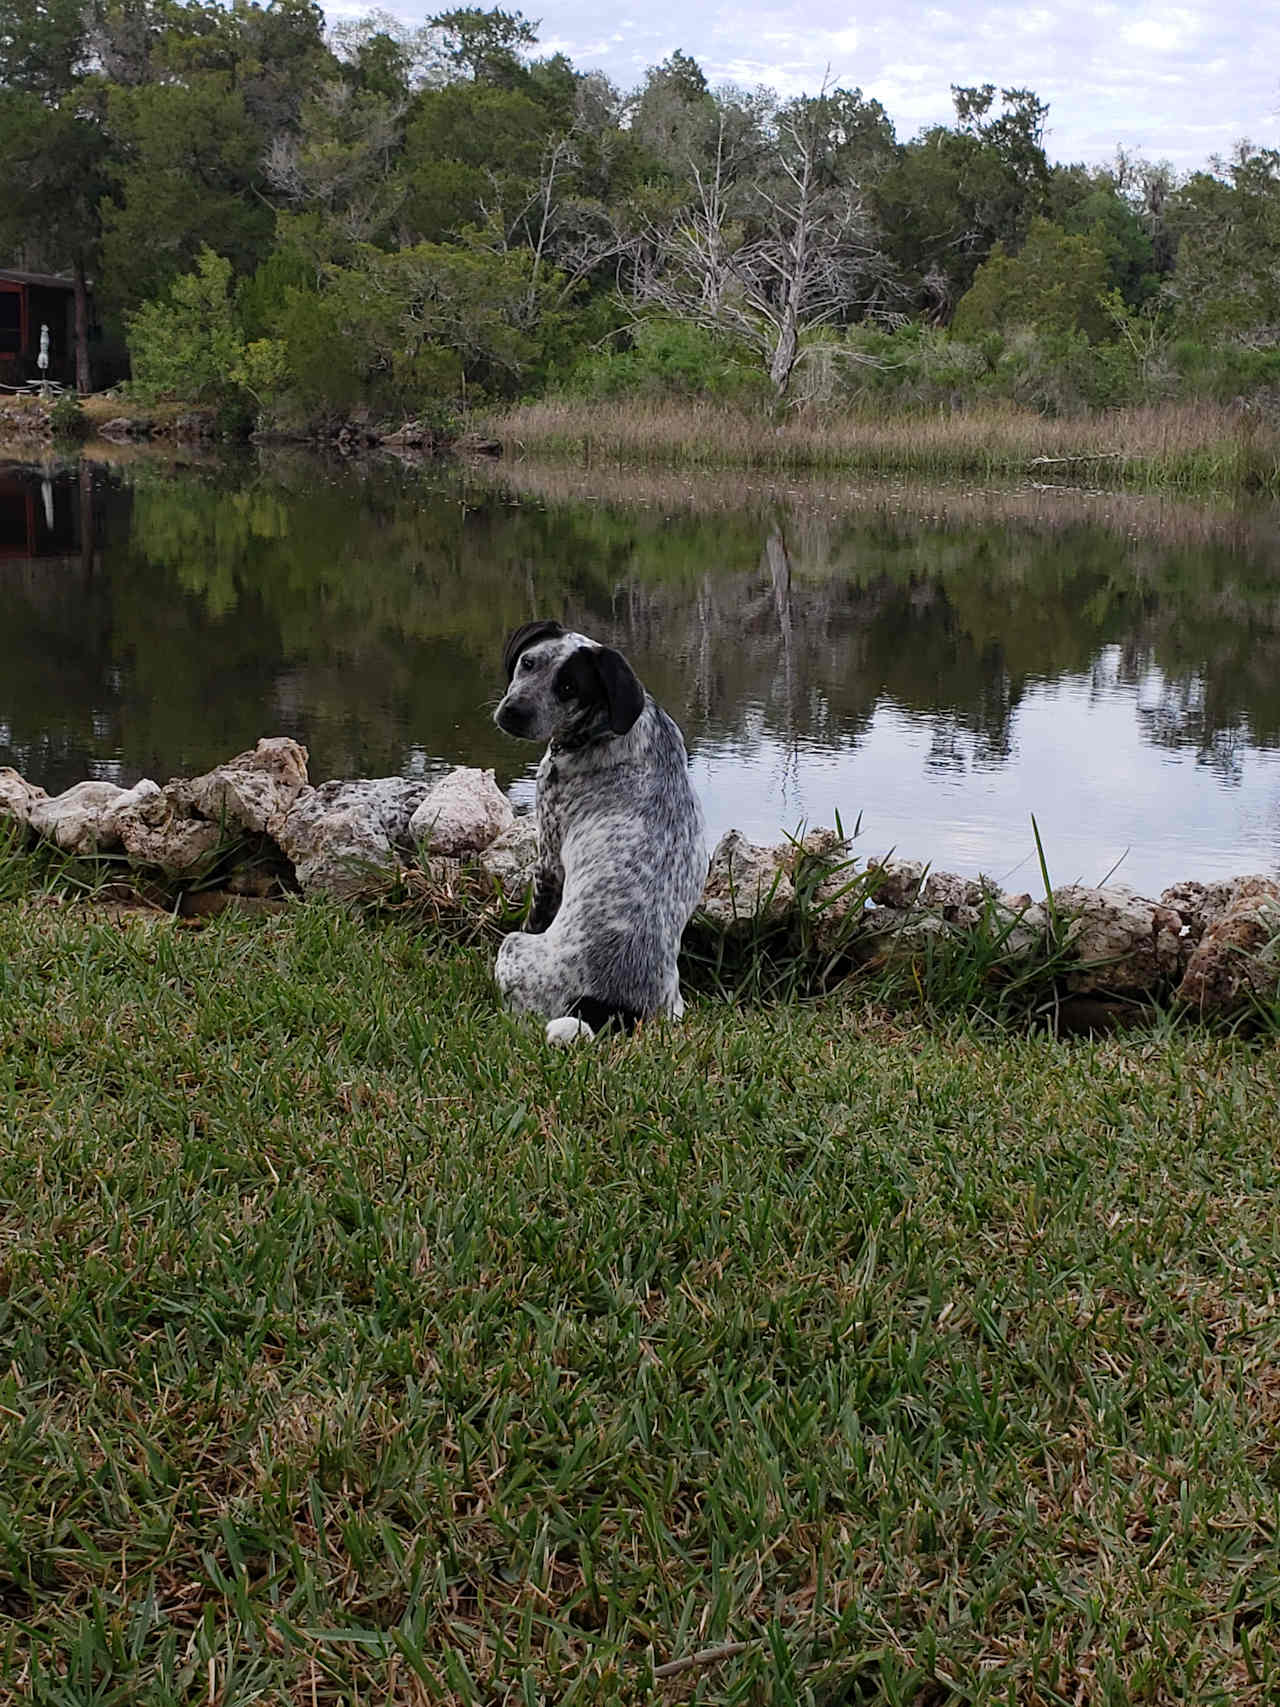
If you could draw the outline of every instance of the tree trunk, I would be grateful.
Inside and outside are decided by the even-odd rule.
[[[797,319],[792,302],[788,301],[779,326],[777,340],[770,365],[770,378],[779,401],[785,397],[798,353],[798,332]]]
[[[74,267],[74,304],[76,389],[82,395],[86,395],[92,391],[92,381],[88,341],[89,323],[87,286],[82,262],[77,258]]]

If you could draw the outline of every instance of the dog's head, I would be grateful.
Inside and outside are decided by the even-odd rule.
[[[626,734],[639,718],[645,702],[644,690],[623,654],[551,621],[537,621],[516,629],[507,640],[503,660],[509,686],[495,713],[495,723],[510,735],[537,741],[554,740],[565,746],[580,746],[605,736]]]

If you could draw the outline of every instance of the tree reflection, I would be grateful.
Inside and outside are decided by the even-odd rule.
[[[160,775],[207,766],[267,732],[293,733],[311,746],[313,775],[395,772],[428,756],[491,765],[508,781],[527,761],[489,722],[504,632],[534,614],[551,613],[626,648],[652,689],[682,721],[689,739],[748,754],[763,736],[784,747],[856,748],[882,704],[927,725],[929,771],[960,777],[1011,762],[1020,703],[1039,684],[1078,679],[1095,695],[1130,694],[1146,741],[1192,752],[1229,779],[1243,750],[1280,743],[1280,577],[1264,543],[1121,533],[1088,518],[1049,526],[938,510],[926,518],[888,500],[852,509],[752,493],[707,515],[688,502],[603,503],[545,496],[513,483],[381,463],[343,469],[295,455],[207,469],[144,468],[54,481],[54,549],[24,548],[0,561],[0,758],[55,788],[89,774]],[[24,504],[32,478],[7,471]]]

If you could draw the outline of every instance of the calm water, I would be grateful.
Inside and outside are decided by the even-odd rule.
[[[454,760],[492,766],[517,799],[531,799],[535,751],[505,739],[489,722],[505,631],[546,613],[621,646],[684,729],[713,834],[735,824],[760,840],[801,824],[862,820],[863,844],[1036,888],[1030,815],[1036,813],[1055,880],[1120,878],[1148,891],[1180,877],[1280,869],[1280,518],[1077,493],[922,492],[888,486],[759,487],[513,470],[459,473],[380,462],[354,468],[265,454],[243,463],[82,469],[57,476],[0,464],[0,757],[52,791],[91,775],[125,781],[199,771],[267,733],[291,733],[310,747],[312,777],[424,772]]]

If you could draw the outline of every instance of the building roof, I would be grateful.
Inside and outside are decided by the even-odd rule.
[[[10,282],[52,289],[61,289],[69,291],[74,289],[74,280],[58,275],[0,267],[0,281]]]

